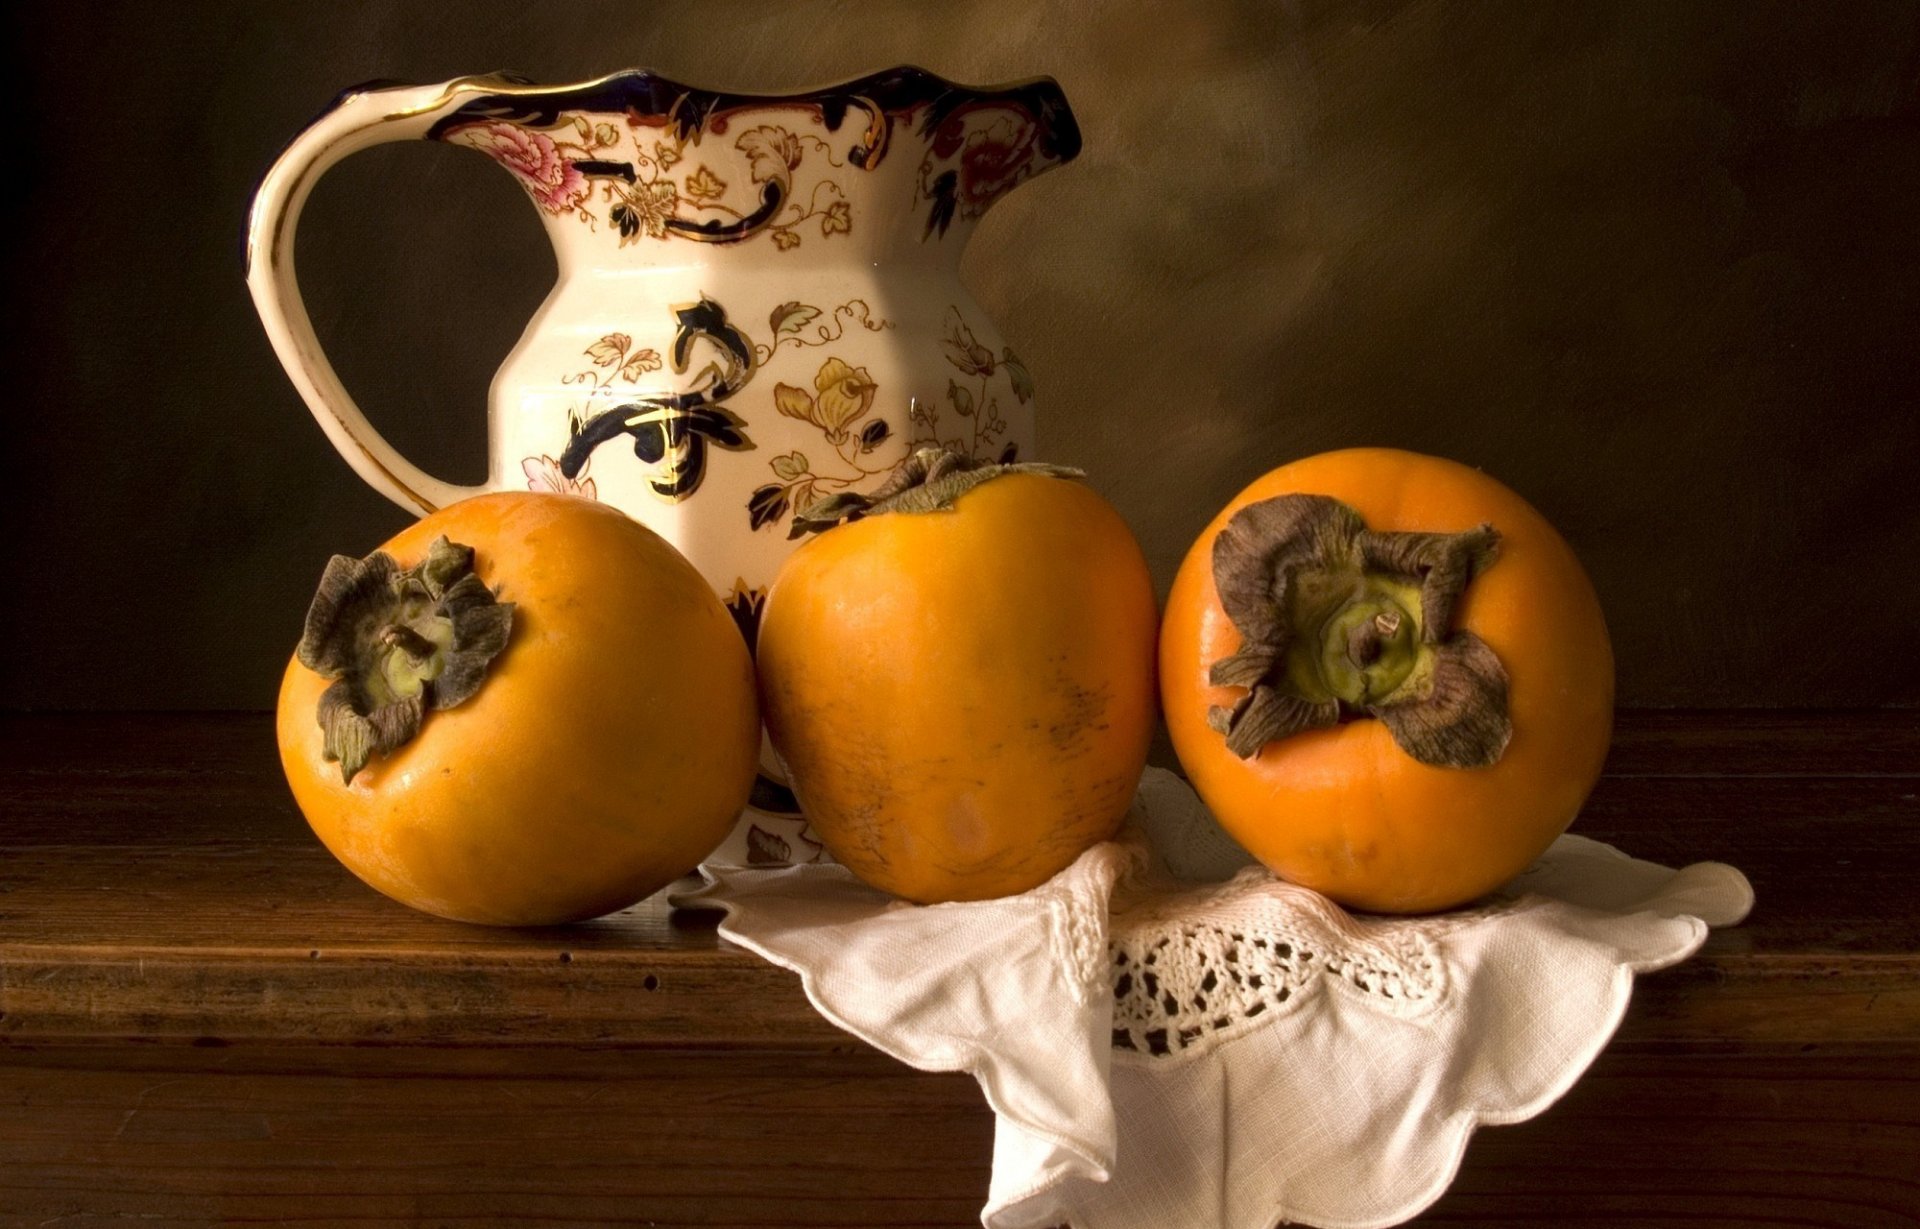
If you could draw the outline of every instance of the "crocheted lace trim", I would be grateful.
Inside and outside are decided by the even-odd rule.
[[[1190,1057],[1260,1027],[1329,989],[1359,996],[1370,1010],[1410,1018],[1436,1009],[1448,996],[1448,972],[1434,941],[1455,928],[1511,906],[1511,901],[1411,924],[1404,918],[1388,923],[1356,919],[1314,893],[1276,882],[1262,871],[1251,870],[1220,886],[1159,901],[1113,918],[1108,944],[1114,1001],[1113,1044],[1116,1050],[1151,1058]]]

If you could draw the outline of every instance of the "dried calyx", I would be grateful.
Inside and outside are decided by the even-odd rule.
[[[1372,532],[1352,507],[1323,495],[1288,495],[1248,505],[1232,516],[1213,544],[1214,582],[1222,607],[1244,639],[1239,652],[1212,663],[1211,683],[1248,690],[1233,706],[1211,708],[1207,719],[1236,755],[1250,759],[1272,740],[1366,715],[1385,722],[1400,749],[1427,765],[1465,768],[1486,766],[1499,760],[1511,737],[1505,668],[1487,644],[1468,630],[1450,631],[1453,609],[1470,581],[1493,563],[1500,537],[1489,524],[1454,534]]]
[[[308,612],[297,654],[300,663],[333,681],[318,703],[317,718],[324,734],[326,758],[340,762],[343,780],[349,783],[375,753],[387,754],[416,736],[428,711],[453,708],[477,692],[493,659],[504,649],[511,631],[513,603],[501,603],[473,571],[474,551],[442,536],[433,543],[425,560],[411,569],[401,569],[389,555],[378,551],[361,560],[337,555],[330,560]]]
[[[988,481],[1012,474],[1029,474],[1078,479],[1086,477],[1083,470],[1037,462],[995,463],[977,460],[944,447],[932,446],[917,449],[898,465],[876,489],[866,494],[843,492],[818,501],[797,513],[790,536],[796,538],[868,516],[894,512],[919,513],[948,510],[965,493]]]

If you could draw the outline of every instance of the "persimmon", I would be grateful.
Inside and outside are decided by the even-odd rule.
[[[752,663],[735,623],[692,565],[662,538],[613,508],[570,496],[505,492],[460,501],[413,524],[367,558],[334,557],[308,614],[302,641],[282,680],[277,719],[282,763],[297,804],[324,845],[368,885],[414,908],[461,921],[503,925],[555,924],[597,916],[628,906],[688,872],[724,838],[746,801],[760,746]]]
[[[873,496],[837,496],[803,513],[802,528],[826,529],[789,557],[770,588],[759,631],[758,663],[768,731],[807,819],[833,856],[867,883],[905,899],[923,903],[1003,897],[1039,886],[1117,828],[1131,804],[1148,752],[1155,717],[1154,656],[1157,610],[1148,568],[1132,534],[1110,503],[1052,466],[977,466],[951,453],[928,448],[912,456]]]
[[[1614,663],[1598,597],[1570,547],[1537,511],[1495,479],[1455,462],[1391,449],[1356,449],[1318,455],[1273,470],[1238,494],[1201,534],[1182,564],[1170,594],[1159,647],[1163,708],[1176,752],[1191,782],[1225,829],[1275,874],[1363,910],[1404,913],[1449,909],[1494,889],[1523,870],[1572,822],[1598,777],[1611,735]]]

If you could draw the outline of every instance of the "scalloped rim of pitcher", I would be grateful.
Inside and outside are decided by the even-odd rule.
[[[428,136],[473,118],[469,108],[490,98],[516,99],[541,98],[552,108],[623,109],[642,98],[672,97],[670,107],[650,107],[647,113],[664,116],[689,99],[701,100],[697,123],[713,115],[760,106],[832,102],[836,99],[865,98],[892,116],[929,103],[935,104],[918,128],[926,135],[945,117],[964,107],[1003,102],[1019,104],[1042,124],[1049,155],[1059,163],[1069,162],[1081,152],[1082,140],[1078,122],[1057,80],[1046,75],[990,86],[969,86],[911,64],[873,72],[844,82],[797,90],[758,91],[694,87],[652,69],[631,68],[573,83],[545,85],[510,70],[466,76],[447,81],[439,97],[410,111],[417,114],[440,109],[459,93],[476,95],[435,122]],[[391,80],[376,80],[342,90],[334,105],[360,95],[409,85]],[[603,101],[614,106],[595,107],[596,95],[612,95]]]

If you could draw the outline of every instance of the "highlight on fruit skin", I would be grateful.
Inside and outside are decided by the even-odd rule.
[[[807,510],[804,520],[815,536],[790,557],[770,588],[760,627],[757,658],[769,732],[811,826],[836,859],[873,887],[919,903],[999,898],[1037,888],[1117,829],[1129,808],[1144,766],[1155,719],[1154,654],[1157,607],[1146,563],[1130,531],[1111,505],[1056,466],[982,465],[940,450],[922,450],[875,493]]]
[[[1570,547],[1536,510],[1493,478],[1452,461],[1371,447],[1323,454],[1277,468],[1240,492],[1200,535],[1181,566],[1168,600],[1158,648],[1162,702],[1173,746],[1193,786],[1229,834],[1276,874],[1360,910],[1425,913],[1465,904],[1514,878],[1571,824],[1598,777],[1610,741],[1614,661],[1598,597]]]
[[[611,507],[559,494],[503,493],[467,499],[423,518],[364,559],[335,558],[311,608],[301,643],[283,676],[276,719],[282,764],[295,799],[318,838],[362,881],[408,906],[458,921],[519,926],[574,922],[625,908],[692,870],[729,832],[752,786],[761,738],[752,662],[734,621],[693,566],[662,538]]]

